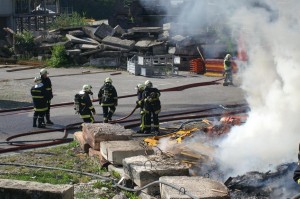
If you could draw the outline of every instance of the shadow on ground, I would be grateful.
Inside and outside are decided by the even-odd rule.
[[[26,102],[22,102],[10,100],[0,100],[0,109],[10,109],[15,108],[28,107],[33,105],[32,103]]]

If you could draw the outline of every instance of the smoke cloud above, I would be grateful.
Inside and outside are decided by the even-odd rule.
[[[230,37],[236,40],[241,37],[245,45],[248,61],[245,67],[241,67],[238,75],[242,82],[241,86],[251,109],[247,122],[243,126],[234,127],[228,135],[218,143],[219,149],[216,156],[224,168],[232,171],[227,175],[239,175],[251,170],[264,171],[269,170],[282,163],[297,161],[298,146],[300,139],[300,122],[299,118],[300,108],[300,38],[300,13],[298,9],[300,5],[300,0],[256,0],[243,0],[239,1],[233,0],[196,0],[189,4],[177,3],[182,7],[177,19],[177,23],[187,23],[193,26],[204,27],[208,24],[216,25],[221,24],[230,29]]]

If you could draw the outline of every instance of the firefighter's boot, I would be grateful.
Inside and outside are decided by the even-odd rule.
[[[37,122],[38,117],[37,119],[37,117],[33,117],[33,127],[37,127],[37,123],[36,125]]]
[[[44,122],[44,119],[42,118],[38,118],[38,128],[45,128],[46,126]]]
[[[46,117],[47,122],[45,123],[48,125],[53,125],[54,124],[50,119],[50,115],[47,114]]]

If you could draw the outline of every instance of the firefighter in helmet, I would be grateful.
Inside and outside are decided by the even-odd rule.
[[[143,93],[142,96],[144,103],[144,108],[143,110],[145,115],[145,119],[143,123],[142,121],[141,127],[144,129],[144,133],[147,134],[151,133],[151,118],[153,121],[153,131],[158,133],[159,131],[159,121],[158,114],[160,113],[161,109],[161,105],[159,97],[160,97],[160,91],[156,88],[154,88],[152,83],[150,80],[146,80],[145,83],[145,88]]]
[[[295,182],[298,182],[296,183],[300,184],[300,143],[299,145],[298,160],[298,164],[296,170],[294,172],[293,178]]]
[[[142,95],[144,91],[145,87],[145,85],[143,84],[138,84],[136,88],[137,90],[137,96],[138,100],[136,102],[136,107],[139,108],[140,108],[141,122],[140,129],[136,132],[139,133],[144,133],[144,126],[141,124],[144,124],[145,119],[145,115],[143,110],[144,104],[143,97]]]
[[[46,100],[47,100],[47,103],[48,109],[45,114],[46,118],[46,124],[51,125],[54,123],[50,120],[50,113],[51,99],[53,98],[52,85],[50,78],[48,76],[48,72],[45,68],[40,70],[40,74],[42,81],[43,85],[44,84],[47,94],[47,96],[48,96]]]
[[[107,123],[112,120],[112,117],[116,109],[116,107],[118,104],[118,97],[117,92],[115,88],[112,84],[112,79],[109,77],[107,77],[104,82],[104,84],[100,89],[98,93],[99,104],[102,106],[103,112],[103,122],[106,123]]]
[[[77,113],[78,112],[85,123],[93,123],[94,121],[94,117],[92,116],[96,114],[95,108],[94,108],[91,100],[89,95],[93,95],[92,90],[92,86],[88,84],[84,84],[86,85],[83,85],[82,89],[79,93],[75,95],[75,102],[76,100],[79,106],[78,107]]]
[[[233,85],[232,76],[232,66],[231,55],[229,54],[227,54],[224,59],[224,73],[225,77],[224,81],[223,86]]]
[[[47,94],[46,89],[42,81],[41,77],[35,77],[34,80],[35,84],[31,89],[31,94],[33,102],[34,110],[33,123],[33,127],[44,128],[45,128],[44,118],[45,114],[48,109],[47,101],[48,97]],[[38,120],[38,125],[36,124],[37,122]]]

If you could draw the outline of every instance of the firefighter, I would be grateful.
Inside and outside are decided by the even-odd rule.
[[[300,143],[299,145],[298,160],[298,164],[296,170],[294,172],[293,178],[295,182],[298,182],[296,183],[300,184]]]
[[[48,76],[49,73],[48,72],[46,69],[42,69],[40,70],[40,74],[42,81],[43,85],[44,84],[47,94],[47,96],[48,96],[46,100],[47,100],[47,103],[48,109],[45,114],[46,118],[46,124],[49,125],[53,125],[53,123],[50,119],[50,115],[51,99],[53,98],[52,85],[50,78]]]
[[[112,79],[109,77],[107,77],[104,82],[104,84],[100,89],[98,93],[99,104],[102,106],[103,112],[103,122],[106,123],[107,123],[112,120],[112,117],[116,109],[116,107],[118,104],[118,97],[117,92],[115,88],[112,84]]]
[[[141,122],[140,129],[136,132],[138,133],[142,133],[140,134],[144,133],[144,126],[143,126],[145,119],[145,115],[143,110],[144,100],[143,102],[143,97],[142,95],[145,88],[145,85],[143,84],[138,84],[136,88],[137,90],[137,96],[138,100],[136,102],[136,108],[140,108],[140,113],[141,119],[140,117]]]
[[[77,100],[79,105],[79,110],[77,110],[81,117],[85,123],[93,123],[94,121],[94,117],[92,116],[96,114],[95,108],[94,108],[91,100],[89,95],[91,95],[93,94],[91,90],[93,86],[86,84],[84,86],[83,84],[82,90],[78,93],[77,98],[75,94],[75,100]]]
[[[223,86],[233,85],[232,78],[232,66],[231,55],[229,54],[227,54],[224,59],[224,73],[225,77],[224,81]]]
[[[33,102],[34,110],[33,123],[33,127],[44,128],[45,128],[44,118],[45,114],[48,109],[47,100],[48,98],[46,90],[41,78],[42,77],[35,77],[34,80],[35,84],[31,89],[31,94]],[[37,122],[38,120],[38,125],[36,124]]]
[[[159,121],[158,114],[160,113],[161,109],[161,105],[159,97],[160,97],[160,92],[157,88],[153,88],[153,85],[151,81],[147,80],[145,82],[145,88],[142,96],[144,103],[144,109],[143,109],[145,116],[144,115],[145,118],[144,123],[141,124],[144,130],[144,133],[147,134],[151,133],[151,117],[153,121],[153,131],[159,133]]]

